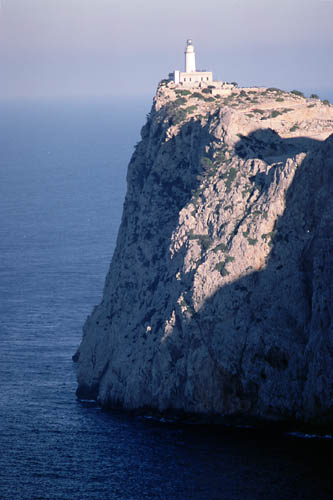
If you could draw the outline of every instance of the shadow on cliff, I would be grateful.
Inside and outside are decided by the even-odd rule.
[[[276,419],[308,420],[312,418],[318,422],[333,422],[333,412],[325,407],[326,402],[314,395],[304,402],[304,391],[309,375],[309,355],[306,351],[310,338],[311,329],[313,290],[313,244],[322,214],[316,205],[316,194],[323,185],[333,185],[332,170],[323,168],[322,164],[311,161],[325,146],[332,152],[333,136],[323,142],[304,137],[283,139],[272,129],[261,129],[241,138],[235,146],[235,153],[244,160],[258,158],[269,163],[278,162],[301,153],[307,154],[298,168],[287,193],[284,214],[276,221],[271,242],[271,250],[263,268],[250,271],[247,276],[223,286],[210,298],[186,325],[186,330],[198,336],[197,340],[205,345],[214,364],[216,399],[220,400],[225,413]],[[262,172],[250,179],[267,192],[274,178],[274,167],[268,175]],[[258,409],[259,392],[263,389],[278,394],[276,398],[268,396]],[[175,365],[182,355],[174,348],[170,337],[170,354]],[[183,328],[180,313],[176,310],[175,328],[183,336]],[[169,404],[177,406],[183,396],[180,389]],[[326,335],[322,343],[330,352],[333,339]],[[181,209],[192,197],[189,192],[177,208]],[[185,134],[191,124],[186,124],[179,134]],[[329,332],[333,329],[330,318],[326,325]],[[188,291],[192,288],[193,282],[183,284]],[[178,224],[178,212],[174,214],[173,223]],[[333,310],[331,305],[327,315],[333,318]],[[199,180],[203,172],[196,171]],[[207,138],[214,140],[209,134],[207,125]],[[173,264],[171,260],[168,264],[170,270]],[[171,311],[167,311],[165,321]],[[208,412],[214,409],[207,407]]]
[[[312,369],[310,365],[316,354],[308,349],[311,335],[318,337],[318,348],[333,360],[333,308],[332,303],[326,305],[326,309],[318,320],[318,332],[312,331],[313,299],[326,271],[333,268],[333,256],[331,251],[327,266],[322,266],[314,270],[314,261],[323,238],[329,239],[333,228],[331,197],[333,193],[333,165],[327,164],[325,169],[325,159],[332,162],[333,152],[333,135],[323,142],[307,138],[294,138],[282,139],[274,130],[257,130],[246,137],[242,137],[235,147],[236,153],[243,159],[259,158],[272,164],[272,159],[291,157],[302,152],[307,154],[297,171],[287,193],[284,213],[276,222],[272,236],[270,253],[263,268],[251,271],[244,277],[221,287],[202,307],[194,316],[187,327],[188,331],[196,332],[207,349],[214,363],[217,397],[226,413],[280,420],[311,421],[317,424],[333,424],[332,394],[325,394],[325,385],[329,385],[329,374],[312,372],[311,378],[318,376],[318,393],[303,395]],[[263,189],[268,190],[273,179],[272,168],[270,174],[260,173],[250,179]],[[318,192],[325,185],[327,195],[318,203]],[[261,407],[257,408],[260,390],[261,394]],[[332,250],[333,241],[326,244]],[[266,402],[262,396],[266,391]],[[322,225],[323,217],[327,221]]]
[[[307,153],[317,147],[318,147],[321,141],[306,137],[297,137],[281,138],[277,132],[269,128],[264,129],[258,129],[246,136],[241,136],[239,141],[235,144],[235,153],[244,160],[252,158],[256,158],[264,160],[269,160],[273,157],[281,157],[281,159],[288,157],[292,157],[300,153]]]

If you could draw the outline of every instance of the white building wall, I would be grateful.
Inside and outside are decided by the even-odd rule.
[[[180,72],[179,75],[179,83],[183,83],[185,85],[190,85],[202,83],[208,83],[213,81],[213,79],[212,72]]]

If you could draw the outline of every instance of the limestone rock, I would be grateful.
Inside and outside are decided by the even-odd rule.
[[[220,96],[217,89],[186,90],[166,84],[159,86],[152,109],[128,168],[128,186],[117,244],[105,285],[103,299],[86,321],[83,338],[76,356],[78,360],[78,396],[95,398],[104,406],[134,409],[146,407],[163,411],[169,409],[202,414],[234,415],[277,420],[290,419],[328,424],[333,422],[333,137],[333,106],[274,89],[233,89],[227,97]]]

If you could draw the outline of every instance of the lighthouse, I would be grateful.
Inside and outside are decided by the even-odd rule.
[[[183,72],[176,70],[172,73],[170,75],[176,85],[189,86],[191,87],[196,86],[204,86],[208,84],[213,81],[213,77],[212,72],[208,71],[197,71],[196,68],[195,51],[192,39],[187,39],[187,42],[185,50],[185,71]]]
[[[196,71],[195,56],[195,51],[192,40],[188,38],[187,43],[187,45],[185,51],[185,73],[191,73]]]

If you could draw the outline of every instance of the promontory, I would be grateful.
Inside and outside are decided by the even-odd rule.
[[[75,358],[78,362],[78,397],[96,399],[103,407],[224,416],[333,425],[333,106],[315,96],[306,99],[299,91],[287,92],[274,88],[239,88],[232,86],[226,91],[219,91],[212,82],[193,89],[185,89],[170,81],[162,80],[128,168],[127,191],[116,247],[105,283],[103,299],[85,322],[83,338]]]

